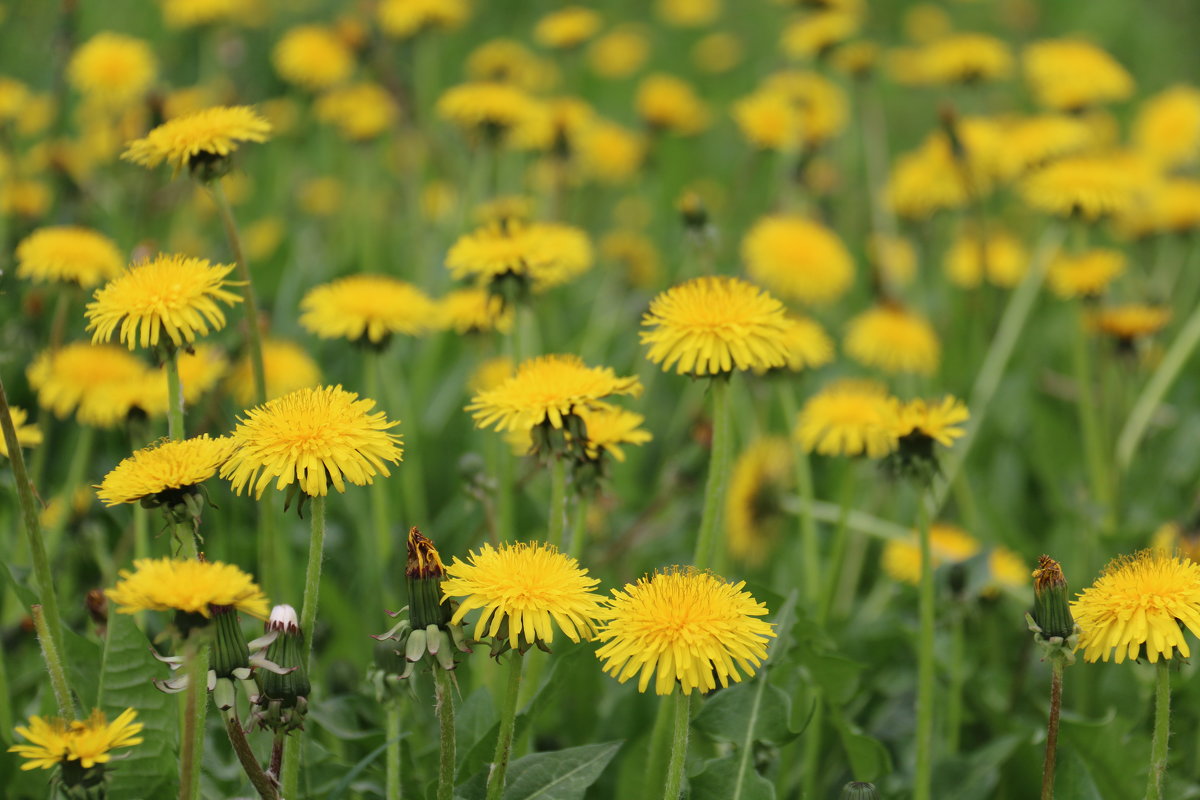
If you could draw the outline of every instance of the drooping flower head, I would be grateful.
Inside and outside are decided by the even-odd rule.
[[[163,441],[137,451],[123,460],[106,475],[97,489],[97,496],[107,507],[125,503],[139,503],[145,507],[165,506],[170,507],[184,504],[189,497],[200,494],[200,484],[214,476],[228,457],[233,444],[228,437],[211,438],[205,434],[191,439],[175,441]]]
[[[884,385],[872,381],[844,379],[830,384],[808,400],[798,415],[793,436],[807,452],[825,455],[865,456],[879,459],[894,450],[897,442],[894,420],[895,409]]]
[[[1177,648],[1181,658],[1191,657],[1184,628],[1200,636],[1200,567],[1189,559],[1154,550],[1145,550],[1132,555],[1121,556],[1112,560],[1093,584],[1078,595],[1072,606],[1074,617],[1082,631],[1079,643],[1088,662],[1147,658],[1153,664],[1160,658],[1173,659]]]
[[[385,345],[393,334],[416,336],[425,333],[433,326],[435,311],[433,301],[422,291],[410,283],[384,275],[359,274],[340,279],[312,288],[301,300],[300,325],[323,339],[342,338],[379,347]]]
[[[403,454],[401,436],[389,432],[399,421],[389,422],[382,411],[370,413],[376,402],[345,390],[339,385],[301,389],[274,399],[245,413],[232,434],[233,452],[220,471],[220,476],[230,480],[235,493],[252,492],[259,499],[274,478],[276,490],[300,491],[309,496],[326,496],[330,483],[339,492],[345,492],[346,481],[359,486],[372,484],[376,474],[390,475],[387,463],[398,464]]]
[[[494,652],[511,648],[523,653],[535,644],[543,648],[553,642],[555,626],[572,641],[591,640],[595,635],[595,620],[600,616],[602,596],[593,591],[600,581],[590,576],[576,561],[547,543],[504,543],[498,549],[489,544],[470,554],[465,562],[455,557],[442,584],[445,597],[459,600],[452,624],[460,624],[467,614],[477,609],[481,610],[474,627],[474,639],[495,639]]]
[[[927,318],[894,303],[876,305],[850,320],[845,338],[844,347],[846,353],[862,364],[880,369],[891,374],[912,373],[922,375],[933,375],[939,366],[941,346],[936,333]]]
[[[238,149],[239,142],[266,142],[271,132],[271,124],[250,106],[218,106],[171,119],[150,131],[147,136],[130,143],[122,158],[149,168],[156,167],[165,161],[172,166],[176,174],[186,167],[196,176],[205,179],[221,175],[227,170],[229,156]]]
[[[781,367],[788,362],[788,319],[783,305],[764,290],[740,279],[728,277],[699,277],[672,288],[654,297],[642,321],[641,343],[650,346],[647,357],[667,371],[700,376],[725,374],[735,370]]]
[[[749,276],[784,299],[812,305],[824,305],[838,300],[853,284],[854,265],[849,253],[836,234],[821,224],[801,217],[787,216],[770,216],[756,223],[742,240],[741,251]]]
[[[105,590],[105,594],[116,607],[118,613],[135,614],[141,611],[174,611],[210,619],[214,612],[212,607],[230,607],[265,620],[269,608],[266,596],[249,575],[234,565],[190,559],[136,559],[133,572],[123,569],[119,571],[120,578],[115,587]]]
[[[678,686],[685,695],[697,690],[704,692],[750,677],[766,658],[768,638],[776,636],[770,624],[758,618],[769,614],[768,609],[744,590],[745,582],[730,583],[711,573],[679,567],[661,571],[612,592],[597,637],[603,643],[596,656],[604,662],[604,671],[623,683],[638,674],[638,692],[645,692],[653,681],[656,695],[672,694]]]
[[[27,424],[28,414],[24,409],[10,405],[9,410],[19,446],[30,448],[40,445],[43,441],[43,435],[39,427],[33,424]],[[0,457],[9,457],[7,442],[4,436],[0,434]]]
[[[88,329],[93,331],[93,342],[109,342],[120,325],[119,340],[133,350],[137,345],[148,348],[165,344],[163,334],[175,348],[194,342],[197,337],[223,329],[226,317],[219,303],[230,305],[240,302],[243,298],[225,288],[233,284],[225,280],[235,265],[214,265],[206,260],[179,255],[160,254],[155,259],[132,265],[127,271],[96,291],[87,307]]]
[[[115,244],[107,237],[90,229],[73,226],[51,226],[37,229],[18,244],[15,252],[17,263],[17,276],[40,283],[51,282],[73,282],[84,288],[89,288],[105,280],[117,277],[125,267],[125,261]]]
[[[94,709],[88,719],[68,721],[61,718],[31,717],[27,726],[19,726],[14,730],[26,741],[12,746],[7,750],[25,759],[21,770],[49,769],[70,764],[89,773],[77,777],[80,782],[90,785],[101,777],[91,772],[95,767],[108,763],[113,757],[111,751],[141,744],[144,725],[136,721],[136,710],[127,707],[111,724],[101,710]],[[69,781],[64,775],[64,784]]]

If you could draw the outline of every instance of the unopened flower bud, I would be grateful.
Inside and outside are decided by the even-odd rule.
[[[1059,563],[1047,555],[1040,555],[1037,568],[1033,571],[1035,601],[1032,616],[1045,636],[1067,638],[1074,630],[1074,622],[1070,608],[1067,584]]]
[[[880,795],[874,784],[869,782],[852,781],[844,786],[841,795],[841,800],[880,800]]]
[[[266,634],[250,644],[254,646],[266,646],[266,660],[276,666],[278,671],[265,669],[254,672],[260,693],[254,700],[258,710],[254,717],[262,727],[285,732],[302,727],[307,710],[307,697],[311,689],[307,674],[303,638],[294,608],[289,605],[277,605],[273,609],[266,625]]]

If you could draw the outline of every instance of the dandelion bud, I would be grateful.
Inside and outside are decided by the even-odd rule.
[[[441,582],[445,575],[445,567],[432,541],[420,533],[416,527],[411,527],[407,542],[408,558],[405,572],[410,603],[410,623],[414,629],[423,629],[431,625],[442,626],[447,624],[451,616],[449,606],[442,601]]]
[[[685,227],[689,230],[696,231],[702,231],[706,228],[708,221],[708,211],[700,195],[692,190],[683,194],[678,201],[678,209]]]
[[[215,673],[217,678],[233,678],[244,679],[249,677],[250,661],[250,653],[247,642],[240,626],[236,609],[231,606],[211,606],[215,627],[215,634],[211,648],[210,669]]]
[[[864,782],[852,781],[844,786],[840,796],[841,800],[880,800],[880,795],[874,784],[869,782]]]
[[[1074,629],[1074,622],[1070,608],[1066,581],[1058,562],[1047,555],[1040,555],[1037,568],[1033,571],[1035,600],[1032,616],[1046,637],[1069,637]]]
[[[266,660],[276,666],[277,670],[266,669],[255,671],[259,692],[254,701],[259,710],[255,714],[255,719],[262,727],[284,732],[302,728],[307,709],[307,697],[311,688],[307,674],[303,641],[295,610],[289,605],[277,605],[273,609],[266,625],[266,634],[252,644],[260,646],[266,644]]]

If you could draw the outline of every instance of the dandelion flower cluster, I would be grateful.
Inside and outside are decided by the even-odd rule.
[[[205,434],[191,439],[179,441],[164,441],[136,451],[108,473],[97,488],[97,496],[107,506],[138,502],[152,498],[156,499],[166,494],[179,494],[210,479],[229,457],[233,442],[226,437],[211,438]]]
[[[357,274],[312,288],[300,301],[300,325],[323,339],[340,338],[380,345],[396,333],[414,336],[427,332],[434,325],[435,309],[433,301],[421,290],[407,282],[384,275]]]
[[[294,485],[309,496],[326,496],[331,482],[338,492],[345,492],[346,481],[359,486],[372,484],[375,474],[389,475],[387,463],[397,464],[403,456],[401,436],[387,432],[400,422],[388,422],[383,411],[370,413],[376,402],[344,390],[339,386],[301,389],[274,399],[245,413],[232,434],[233,452],[220,471],[221,477],[230,480],[235,493],[252,492],[259,499],[274,478],[277,490],[288,489]]]
[[[474,639],[498,638],[514,649],[523,651],[534,644],[553,643],[555,626],[574,643],[595,637],[595,620],[601,615],[600,596],[594,590],[600,581],[590,577],[575,559],[546,544],[517,542],[496,548],[486,543],[464,561],[457,558],[446,569],[447,576],[442,583],[443,596],[459,601],[450,624],[461,624],[468,613],[480,609],[474,628]]]
[[[94,709],[86,721],[67,721],[58,717],[44,718],[37,716],[31,717],[27,726],[18,726],[15,730],[25,741],[7,749],[26,760],[21,766],[21,770],[47,769],[73,762],[85,770],[107,763],[113,758],[111,751],[141,744],[143,739],[140,735],[145,725],[136,721],[136,711],[128,707],[110,723],[101,709]]]
[[[267,617],[269,606],[266,596],[249,575],[234,565],[193,559],[136,559],[133,572],[123,569],[119,571],[120,579],[114,588],[105,590],[105,594],[112,603],[116,604],[118,613],[135,614],[141,611],[178,611],[210,618],[213,606],[230,607],[262,619]]]
[[[715,575],[691,569],[679,568],[661,571],[612,592],[597,638],[603,643],[596,656],[604,662],[603,669],[622,683],[638,675],[638,692],[645,692],[653,682],[656,695],[672,694],[678,686],[685,696],[695,690],[706,692],[751,676],[767,657],[767,641],[776,635],[770,624],[758,618],[769,614],[768,609],[744,590],[745,582],[729,583]]]

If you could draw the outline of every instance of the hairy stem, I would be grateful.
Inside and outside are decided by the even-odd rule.
[[[566,462],[564,458],[553,456],[550,464],[551,480],[551,491],[548,526],[547,541],[562,551],[564,547],[564,534],[567,522],[566,481]]]
[[[75,711],[73,701],[66,675],[65,667],[59,648],[49,629],[42,605],[34,604],[31,608],[31,613],[41,648],[44,662],[48,672],[59,715],[65,719],[74,719]]]
[[[686,763],[690,726],[691,694],[685,694],[677,686],[675,692],[670,697],[664,697],[664,702],[672,702],[674,706],[674,721],[670,760],[668,766],[664,787],[663,800],[678,800],[681,792]]]
[[[1061,706],[1064,657],[1057,653],[1051,656],[1051,685],[1049,715],[1041,792],[1041,800],[1053,800],[1059,721]]]
[[[279,800],[278,788],[274,780],[264,772],[247,740],[241,724],[234,709],[223,711],[226,731],[234,751],[244,771],[262,800]]]
[[[718,559],[718,552],[723,552],[724,541],[718,543],[718,529],[722,528],[721,521],[729,474],[729,451],[731,446],[730,393],[729,378],[720,376],[709,379],[713,407],[712,420],[712,442],[704,505],[699,533],[692,562],[699,569],[711,568]]]
[[[1145,800],[1163,800],[1163,784],[1167,766],[1168,746],[1170,727],[1170,659],[1160,658],[1156,666],[1155,720],[1149,776]]]
[[[173,440],[181,440],[186,438],[184,423],[184,405],[182,388],[178,366],[178,350],[171,346],[164,365],[167,379],[168,407],[168,430],[169,438]]]
[[[524,661],[520,653],[514,650],[509,652],[508,677],[501,712],[498,737],[487,785],[487,800],[499,800],[503,793],[505,778],[511,754],[516,714]]]
[[[445,670],[435,666],[434,671],[436,687],[436,707],[439,724],[440,755],[437,800],[453,800],[454,790],[456,754],[454,694],[450,674]]]

